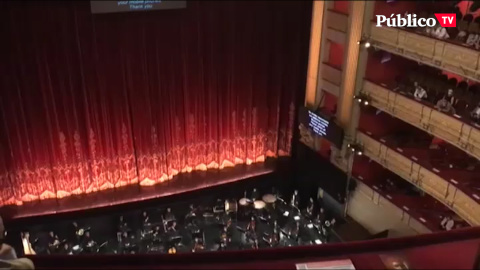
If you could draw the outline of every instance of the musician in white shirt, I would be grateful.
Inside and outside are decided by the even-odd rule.
[[[417,82],[414,82],[415,91],[414,93],[414,97],[415,99],[420,101],[421,100],[426,99],[428,98],[426,90],[423,87],[419,86]]]

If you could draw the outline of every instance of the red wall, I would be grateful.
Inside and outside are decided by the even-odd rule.
[[[382,1],[376,1],[374,11],[374,15],[382,15],[389,16],[392,14],[403,14],[407,11],[410,13],[414,12],[415,13],[416,13],[417,7],[416,1],[397,1],[389,3],[386,3],[388,2],[384,0]]]
[[[467,79],[457,74],[451,73],[447,71],[442,71],[442,75],[443,74],[447,75],[448,79],[453,78],[457,79],[458,82],[465,81],[467,81]],[[470,85],[477,84],[475,83],[477,82],[469,80],[471,81],[468,81],[468,85]]]
[[[365,78],[371,81],[378,83],[383,83],[388,84],[394,82],[396,75],[407,75],[408,71],[417,66],[417,63],[404,58],[393,55],[392,56],[391,60],[385,63],[381,63],[383,53],[379,51],[374,52],[372,48],[368,55],[367,66]]]
[[[350,1],[333,1],[334,3],[333,10],[337,11],[337,12],[345,14],[349,14],[349,5]]]
[[[338,98],[334,95],[328,92],[324,91],[323,90],[324,97],[323,108],[327,111],[333,114],[337,113],[336,112],[337,106],[337,102]]]
[[[388,114],[383,112],[377,115],[376,113],[376,109],[372,107],[368,107],[366,108],[362,108],[361,112],[358,126],[360,130],[368,131],[377,136],[381,136],[394,133],[395,131],[404,130],[407,128],[411,128],[408,124],[402,121],[392,117]]]
[[[334,42],[329,42],[330,45],[328,59],[327,63],[332,66],[337,68],[342,69],[344,53],[344,46],[341,44]]]

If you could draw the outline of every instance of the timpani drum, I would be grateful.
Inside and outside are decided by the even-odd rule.
[[[261,200],[256,200],[253,205],[254,207],[255,214],[259,217],[262,217],[264,213],[264,210],[266,206],[265,202]]]
[[[225,203],[225,212],[228,213],[236,213],[238,209],[238,206],[236,201],[234,200],[226,200]]]
[[[267,209],[274,209],[275,207],[275,202],[277,201],[277,197],[275,195],[269,194],[265,194],[262,198],[262,199],[266,204]]]
[[[269,194],[265,194],[262,198],[263,201],[267,204],[271,204],[275,203],[277,199],[275,195]]]
[[[261,210],[265,208],[266,204],[265,202],[261,200],[258,200],[254,202],[254,209],[259,210]]]

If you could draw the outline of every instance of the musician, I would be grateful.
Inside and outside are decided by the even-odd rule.
[[[323,235],[325,238],[326,242],[328,242],[330,238],[332,228],[335,223],[336,222],[334,218],[331,221],[327,220],[325,222],[323,226],[322,227],[322,231]]]
[[[178,228],[176,221],[172,221],[168,227],[167,228],[167,232],[170,233],[175,232],[179,229]]]
[[[259,193],[255,187],[252,192],[251,197],[252,201],[255,201],[259,199]]]
[[[317,218],[320,223],[320,224],[324,224],[323,223],[326,219],[326,214],[324,208],[320,208],[319,213],[317,217]]]
[[[26,255],[36,255],[36,253],[32,246],[31,242],[30,241],[30,236],[29,232],[25,232],[21,234],[23,247],[25,256]],[[16,254],[14,256],[16,259]],[[15,252],[14,249],[13,252]]]
[[[72,232],[71,230],[72,235],[70,236],[70,240],[75,243],[77,243],[80,241],[81,233],[80,235],[81,229],[80,227],[76,221],[73,221],[71,225],[72,225]]]
[[[280,231],[280,228],[277,221],[278,220],[274,220],[273,225],[272,226],[274,231],[277,230],[275,231]]]
[[[48,237],[48,251],[50,254],[54,253],[59,250],[60,244],[60,243],[58,235],[55,235],[53,231],[50,231]]]
[[[216,214],[225,212],[225,204],[221,199],[217,199],[217,200],[213,209],[213,212],[216,213]]]
[[[292,196],[290,204],[292,205],[290,206],[297,207],[298,207],[299,200],[298,195],[298,190],[295,190]]]
[[[220,238],[220,243],[224,243],[226,247],[226,245],[231,241],[232,232],[228,230],[227,226],[224,226],[221,233]]]
[[[268,236],[268,238],[263,238],[263,239],[269,246],[270,247],[274,247],[278,245],[279,243],[280,235],[278,230],[276,229],[274,229],[273,233]]]
[[[154,229],[153,234],[153,238],[159,238],[161,234],[161,231],[159,226],[156,226]]]
[[[272,235],[271,246],[277,246],[279,244],[280,238],[280,228],[274,228]]]
[[[225,225],[226,230],[229,231],[232,229],[232,223],[233,225],[232,219],[233,218],[229,217]]]
[[[96,243],[92,238],[89,230],[87,230],[86,232],[85,230],[84,236],[82,242],[82,247],[85,249],[89,249],[94,247],[95,245],[96,247]]]
[[[72,250],[69,244],[67,243],[66,242],[60,250],[59,253],[65,255],[70,255],[72,254]]]
[[[194,242],[194,246],[192,250],[192,252],[195,252],[199,251],[204,250],[204,246],[202,242],[201,244],[200,238],[195,238]]]
[[[256,221],[254,216],[252,216],[250,221],[246,228],[247,232],[250,232],[255,233],[256,231]]]
[[[289,234],[290,238],[293,238],[297,243],[299,238],[300,232],[300,222],[297,221],[295,224],[295,226],[290,230]]]
[[[312,217],[313,217],[314,203],[314,202],[313,198],[310,198],[309,203],[306,209],[306,212],[307,216]]]
[[[164,216],[164,221],[167,222],[174,221],[175,219],[175,217],[171,210],[171,208],[167,208],[166,211],[165,215]]]
[[[118,231],[122,233],[130,230],[129,229],[127,222],[125,220],[123,215],[119,217],[118,227]]]
[[[219,247],[217,251],[223,251],[227,250],[227,244],[224,242],[220,242],[220,243]]]
[[[142,214],[142,225],[144,226],[149,223],[149,216],[147,212],[145,211],[143,211]]]
[[[190,204],[189,209],[189,211],[185,217],[186,222],[189,224],[195,223],[194,222],[194,221],[196,217],[196,210],[193,204]]]
[[[258,242],[257,238],[254,238],[253,241],[252,245],[252,249],[256,250],[259,249]]]

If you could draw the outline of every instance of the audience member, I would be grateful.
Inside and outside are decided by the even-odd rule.
[[[455,113],[455,111],[451,103],[448,101],[446,96],[443,97],[438,101],[435,107],[436,108],[440,111],[446,113]]]
[[[419,86],[418,82],[414,82],[415,91],[414,93],[414,97],[416,100],[420,100],[427,99],[427,93],[425,89],[423,87]]]
[[[480,101],[475,108],[471,111],[470,115],[474,120],[478,122],[480,119]]]
[[[436,38],[441,39],[447,39],[451,37],[448,34],[446,29],[439,24],[435,25],[437,26],[431,27],[427,27],[426,29],[426,33]]]
[[[446,98],[449,103],[454,107],[457,105],[458,101],[458,100],[454,95],[453,89],[448,89]]]
[[[440,225],[441,229],[448,231],[453,229],[455,224],[455,223],[452,217],[448,216],[445,216],[442,220]]]
[[[453,219],[450,217],[449,216],[447,223],[446,221],[445,230],[448,231],[449,231],[453,229],[455,224]]]

